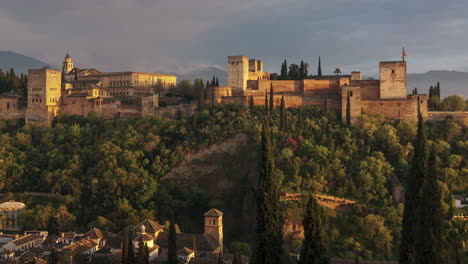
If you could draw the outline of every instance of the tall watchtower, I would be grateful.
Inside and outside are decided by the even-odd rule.
[[[407,98],[407,72],[406,61],[396,61],[380,62],[380,99],[403,99]]]
[[[247,86],[247,82],[249,75],[249,58],[246,56],[228,56],[228,84],[232,89],[233,93],[237,94],[241,92],[246,90]]]
[[[204,234],[210,235],[213,238],[217,240],[220,246],[222,252],[223,248],[223,227],[222,220],[223,212],[213,208],[206,213],[204,214],[205,222],[205,230]]]
[[[28,72],[28,99],[26,115],[26,124],[32,122],[42,124],[47,126],[51,124],[59,108],[61,100],[61,88],[62,80],[61,71],[47,68],[41,69],[30,69]]]

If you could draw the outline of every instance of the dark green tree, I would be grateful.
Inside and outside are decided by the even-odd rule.
[[[216,79],[216,86],[219,86],[219,81],[217,76]]]
[[[171,213],[169,229],[168,246],[168,256],[167,263],[170,264],[176,264],[178,263],[177,258],[177,254],[176,237],[175,220],[174,213]]]
[[[257,233],[256,248],[253,263],[257,264],[264,263],[274,264],[285,263],[285,255],[283,247],[282,228],[281,213],[279,200],[280,196],[279,189],[281,183],[279,178],[275,176],[275,169],[273,153],[273,148],[271,140],[270,129],[267,121],[265,117],[262,129],[259,156],[259,179],[257,191]]]
[[[326,231],[327,219],[324,210],[312,195],[310,195],[303,220],[304,232],[304,239],[299,262],[301,264],[325,264],[330,262],[330,260],[327,256],[328,240]]]
[[[416,250],[416,263],[424,264],[429,263],[437,264],[442,262],[441,256],[443,256],[442,247],[442,229],[444,218],[442,207],[442,193],[437,179],[438,165],[437,151],[435,147],[433,147],[430,153],[428,169],[428,173],[421,190],[421,205],[419,208],[419,220],[417,236]]]
[[[306,76],[305,69],[305,65],[303,61],[301,59],[300,66],[300,79],[304,79]]]
[[[137,260],[138,264],[148,264],[149,262],[149,250],[146,244],[146,242],[145,244],[141,235],[138,243],[139,247],[137,256]]]
[[[273,112],[274,106],[274,96],[273,85],[271,81],[270,91],[270,95],[269,108],[271,112]]]
[[[322,77],[321,61],[321,57],[319,55],[318,68],[318,77]]]
[[[265,90],[265,100],[264,104],[265,108],[265,115],[268,115],[269,111],[268,106],[268,93],[266,89]]]
[[[428,153],[427,146],[426,131],[423,119],[418,104],[418,128],[416,140],[414,144],[414,152],[411,164],[410,174],[408,175],[406,184],[405,203],[401,236],[400,255],[399,260],[401,264],[409,264],[416,263],[416,239],[418,219],[418,215],[421,198],[421,189],[426,177],[427,173]]]

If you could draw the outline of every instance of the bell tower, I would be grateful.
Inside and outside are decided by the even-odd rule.
[[[223,251],[223,227],[222,220],[223,212],[213,208],[206,213],[204,214],[205,222],[205,229],[204,234],[210,235],[213,238],[217,240],[220,246],[221,251]]]
[[[73,67],[74,67],[73,62],[70,56],[67,51],[67,53],[63,63],[63,67],[62,70],[63,74],[68,74],[72,71]]]

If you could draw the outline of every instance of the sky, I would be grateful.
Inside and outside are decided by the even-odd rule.
[[[299,63],[301,59],[310,64],[309,72],[316,73],[318,57],[321,56],[323,73],[330,74],[338,67],[344,73],[361,70],[364,76],[378,76],[378,62],[384,60],[400,60],[403,45],[408,52],[408,73],[421,73],[430,70],[447,70],[468,71],[468,2],[461,0],[267,0],[37,0],[0,0],[0,50],[9,50],[36,58],[55,66],[60,66],[68,50],[78,68],[91,67],[106,71],[121,71],[176,72],[183,73],[209,65],[226,68],[228,55],[242,55],[264,60],[266,71],[279,72],[281,63],[285,59],[290,63]]]

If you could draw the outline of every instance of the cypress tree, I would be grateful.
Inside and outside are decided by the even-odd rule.
[[[303,61],[301,59],[300,68],[300,79],[304,79],[305,77],[305,66]]]
[[[124,238],[122,244],[122,264],[129,264],[128,259],[129,247],[129,243],[128,232],[129,231],[125,230]]]
[[[146,243],[145,244],[141,235],[138,243],[139,247],[137,257],[137,263],[142,264],[147,264],[148,262],[149,253],[148,255],[147,253],[148,249]]]
[[[213,86],[216,86],[216,79],[214,75],[211,82],[212,87]]]
[[[217,76],[216,79],[216,86],[219,86],[219,81]]]
[[[265,100],[264,104],[265,108],[265,113],[267,116],[269,111],[268,106],[268,94],[266,88],[265,90]]]
[[[440,99],[440,84],[438,81],[436,86],[437,94],[436,94]]]
[[[280,183],[274,173],[275,169],[273,153],[273,149],[270,136],[270,130],[266,117],[263,122],[263,126],[261,134],[261,138],[259,156],[259,179],[257,191],[257,238],[254,259],[253,263],[258,264],[276,264],[285,263],[285,255],[283,247],[282,228],[281,213],[279,200],[280,196],[279,189]]]
[[[132,241],[132,235],[130,232],[128,242],[128,262],[129,264],[134,263],[136,262],[136,258],[134,250],[134,247]]]
[[[282,65],[281,73],[280,75],[280,79],[285,80],[287,80],[288,74],[288,68],[286,59],[285,59]]]
[[[168,254],[167,263],[170,264],[176,264],[178,263],[177,258],[177,254],[176,237],[175,222],[174,218],[174,214],[173,212],[171,213],[169,229],[168,246]]]
[[[441,257],[443,254],[441,249],[442,239],[442,229],[444,216],[442,210],[442,196],[440,187],[437,180],[438,162],[435,146],[433,147],[430,153],[428,172],[421,190],[421,205],[419,209],[419,216],[420,220],[418,225],[417,242],[417,249],[416,253],[417,259],[416,263],[421,264],[431,263],[434,264],[442,263]]]
[[[311,195],[307,204],[303,220],[304,234],[304,239],[299,262],[301,264],[325,264],[330,262],[330,260],[327,256],[327,249],[328,245],[326,231],[325,232],[326,219],[327,219],[323,208],[318,203],[315,198]]]
[[[273,112],[274,106],[274,100],[273,85],[271,81],[270,92],[270,103],[269,108],[271,112]]]
[[[351,126],[351,112],[350,93],[348,90],[347,94],[347,98],[346,111],[346,124],[349,126]]]
[[[319,55],[318,70],[318,77],[322,77],[321,61],[321,57]]]
[[[284,96],[283,94],[281,99],[280,114],[280,127],[282,131],[286,131],[286,116],[285,101]]]
[[[242,260],[240,255],[239,252],[236,252],[234,255],[233,264],[242,264]]]
[[[250,104],[249,105],[251,110],[253,110],[255,106],[254,99],[252,95],[250,98],[250,103],[249,101]]]
[[[421,189],[427,174],[428,151],[427,148],[426,132],[422,116],[418,105],[418,124],[417,137],[414,146],[414,152],[411,164],[411,169],[407,179],[407,184],[405,196],[405,203],[401,236],[400,257],[400,264],[411,264],[416,263],[416,239],[418,219],[419,208],[421,200]]]
[[[198,253],[197,252],[197,245],[195,235],[193,235],[192,249],[194,252],[194,257],[197,257]]]

